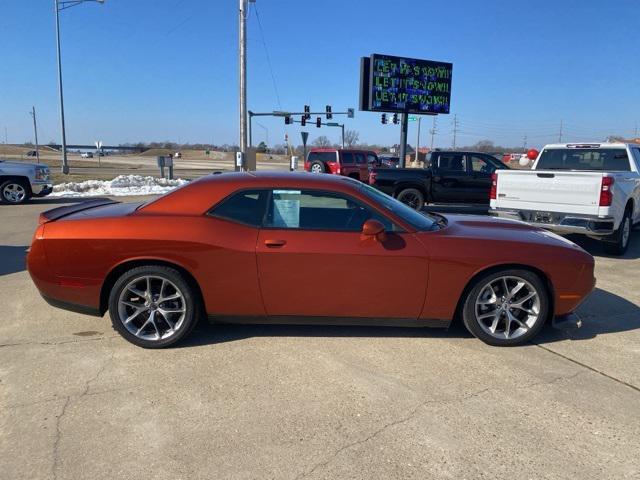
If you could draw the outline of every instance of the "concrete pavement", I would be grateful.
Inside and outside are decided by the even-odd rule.
[[[336,327],[216,326],[201,324],[187,342],[176,348],[158,351],[142,350],[119,338],[108,321],[51,308],[39,296],[24,269],[23,257],[41,211],[60,205],[61,200],[47,199],[22,206],[0,208],[0,383],[0,479],[112,479],[271,478],[275,479],[540,478],[567,479],[640,478],[640,279],[640,231],[636,231],[626,258],[606,258],[596,242],[582,242],[596,256],[597,290],[579,310],[585,326],[576,332],[546,328],[536,344],[515,348],[491,348],[456,326],[448,331],[411,329]]]

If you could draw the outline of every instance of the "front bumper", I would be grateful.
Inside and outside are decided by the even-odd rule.
[[[544,222],[535,220],[540,217],[540,211],[528,210],[498,209],[491,208],[489,214],[498,217],[523,221],[531,225],[535,226],[563,234],[572,234],[574,233],[592,236],[607,236],[614,233],[614,217],[602,217],[559,212],[548,212]]]
[[[31,185],[32,194],[37,197],[43,197],[50,194],[53,189],[53,185],[50,183],[36,183]]]

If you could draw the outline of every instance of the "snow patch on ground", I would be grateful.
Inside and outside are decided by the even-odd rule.
[[[189,181],[181,179],[168,179],[137,175],[121,175],[111,180],[89,180],[81,182],[70,182],[58,184],[53,187],[53,191],[49,196],[56,197],[79,197],[102,196],[128,196],[158,194],[164,194],[180,186],[185,185]]]

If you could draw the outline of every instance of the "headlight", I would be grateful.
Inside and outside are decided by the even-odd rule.
[[[37,180],[44,181],[49,180],[49,169],[43,168],[36,168],[35,175],[35,179]]]

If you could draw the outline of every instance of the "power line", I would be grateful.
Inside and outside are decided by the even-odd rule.
[[[267,62],[271,77],[279,109],[282,109],[279,93],[269,53],[267,46],[263,29],[261,23],[259,14],[256,3],[253,3],[253,9],[255,13],[261,37],[262,41],[265,51]]]

